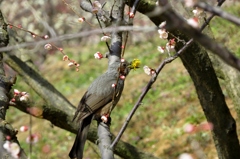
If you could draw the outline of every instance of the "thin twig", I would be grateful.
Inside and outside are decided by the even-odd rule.
[[[139,5],[140,0],[135,0],[131,9],[130,13],[133,13],[134,16],[137,10],[137,6]]]

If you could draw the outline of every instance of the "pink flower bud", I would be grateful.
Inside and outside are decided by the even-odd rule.
[[[82,23],[83,21],[84,23],[85,19],[86,18],[82,17],[77,20]]]
[[[23,102],[28,102],[30,97],[28,93],[26,93],[18,99]]]
[[[28,126],[21,126],[20,129],[21,132],[25,132],[28,131]]]
[[[162,22],[159,26],[159,28],[164,28],[166,25],[166,21]]]
[[[124,80],[126,77],[124,75],[120,75],[120,79]]]
[[[100,2],[98,1],[94,1],[92,4],[94,8],[98,8],[98,9],[102,8],[102,6]]]
[[[9,153],[10,147],[10,143],[11,145],[10,141],[6,141],[3,145],[3,148],[7,150]]]
[[[180,154],[181,155],[177,158],[180,159],[193,159],[192,155],[188,153],[184,153]]]
[[[191,124],[187,123],[188,124],[185,124],[183,128],[184,132],[188,133],[192,133],[195,132],[196,128],[197,127]]]
[[[14,90],[14,95],[19,95],[21,92],[19,90],[15,89]]]
[[[70,67],[74,66],[74,63],[73,62],[69,62],[68,65]]]
[[[130,12],[129,15],[130,18],[134,18],[135,14],[134,16],[134,13]]]
[[[16,100],[17,99],[13,98],[12,97],[11,102],[16,102]]]
[[[20,146],[16,143],[14,142],[10,144],[10,151],[9,151],[14,158],[19,158],[20,150],[21,152]]]
[[[63,56],[63,61],[65,61],[69,60],[69,57],[66,55]]]
[[[11,136],[7,135],[9,136],[6,136],[6,140],[11,140]]]
[[[125,62],[125,59],[123,58],[121,58],[121,62]]]
[[[37,134],[32,134],[32,135],[27,137],[26,140],[27,143],[37,143],[39,141],[39,137],[41,137]]]
[[[165,51],[165,47],[160,46],[159,45],[157,49],[160,53],[164,53]]]
[[[99,52],[98,52],[94,54],[95,59],[102,59],[103,57],[103,55]]]
[[[195,28],[199,28],[199,21],[197,17],[193,17],[195,18],[191,18],[187,20],[187,23],[193,27]]]
[[[43,35],[45,36],[42,38],[47,39],[50,37],[48,35]]]
[[[107,117],[103,115],[101,118],[101,120],[105,123],[107,123],[108,119]]]
[[[148,75],[154,75],[156,73],[155,70],[156,69],[153,69],[147,66],[144,66],[143,68],[144,72]]]
[[[52,45],[48,43],[49,44],[45,44],[44,49],[49,50],[53,49],[52,48]]]

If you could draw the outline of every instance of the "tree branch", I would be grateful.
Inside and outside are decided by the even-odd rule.
[[[0,158],[13,158],[15,157],[11,156],[11,152],[7,152],[3,147],[3,146],[6,141],[7,136],[9,136],[10,137],[9,142],[13,143],[13,142],[18,144],[20,149],[19,156],[20,159],[24,159],[27,158],[25,153],[23,149],[21,148],[16,136],[17,132],[18,131],[14,130],[12,126],[6,121],[5,120],[6,113],[8,108],[9,98],[8,96],[12,86],[14,84],[15,80],[11,80],[11,78],[6,78],[5,73],[3,65],[3,54],[4,53],[0,52]],[[7,26],[2,15],[1,9],[0,11],[0,47],[8,46],[9,38],[7,31]]]
[[[218,16],[231,22],[239,26],[240,26],[240,19],[237,17],[221,10],[219,7],[214,7],[206,3],[202,2],[198,2],[195,6],[200,8],[213,14]]]

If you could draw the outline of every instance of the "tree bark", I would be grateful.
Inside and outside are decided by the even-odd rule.
[[[20,146],[16,136],[17,132],[17,131],[13,129],[13,128],[6,120],[5,122],[5,118],[9,103],[9,99],[8,95],[12,85],[14,84],[15,80],[12,80],[15,78],[6,77],[5,74],[3,63],[3,54],[4,53],[0,52],[0,158],[8,158],[12,159],[13,158],[10,153],[6,151],[3,147],[3,146],[6,141],[6,137],[9,136],[9,142],[13,142],[17,143]],[[2,15],[1,10],[0,11],[0,47],[4,47],[8,45],[9,39],[7,31],[7,26]],[[19,159],[23,159],[27,158],[24,152],[20,147]]]

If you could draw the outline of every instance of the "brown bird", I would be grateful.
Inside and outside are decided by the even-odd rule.
[[[69,154],[69,157],[73,159],[73,158],[82,159],[83,155],[84,146],[87,138],[87,135],[92,119],[101,120],[101,116],[109,116],[110,112],[118,102],[121,96],[124,86],[124,79],[130,71],[129,63],[126,61],[122,62],[116,62],[110,65],[105,73],[98,77],[90,86],[80,101],[76,112],[73,119],[74,121],[78,117],[77,121],[79,121],[79,129],[75,141]]]

